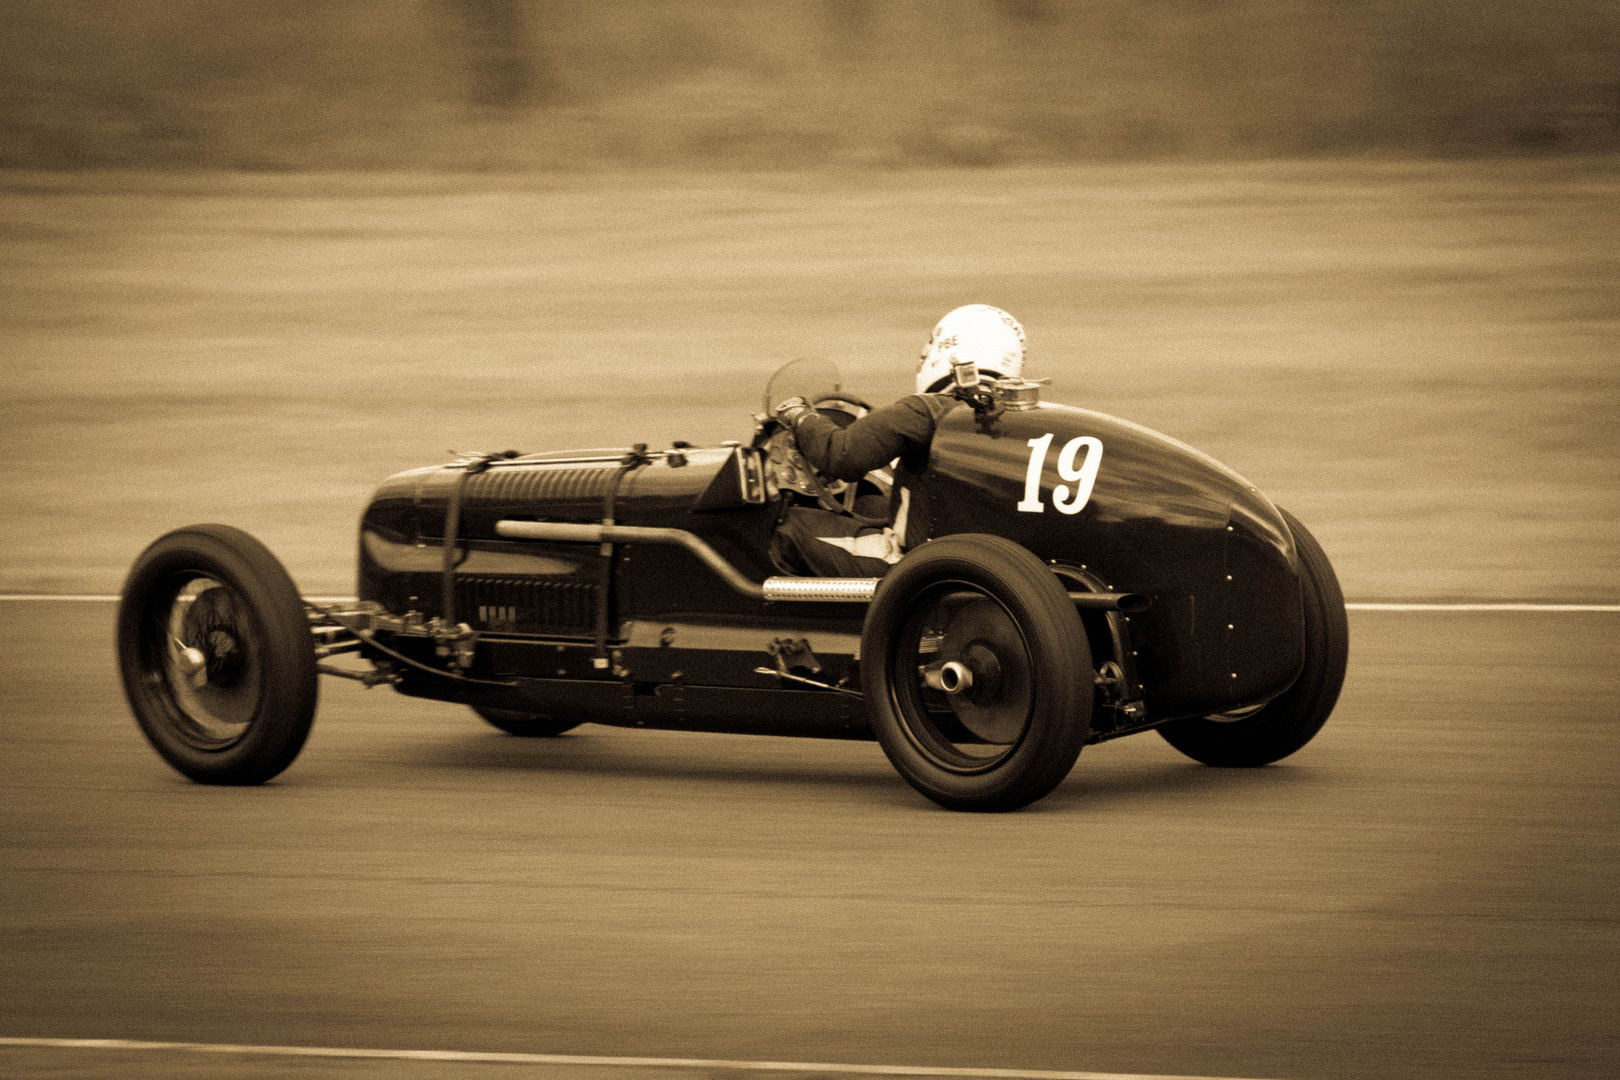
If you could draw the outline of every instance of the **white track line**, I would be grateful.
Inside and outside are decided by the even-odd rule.
[[[670,1058],[557,1055],[552,1054],[245,1045],[100,1039],[69,1039],[0,1037],[0,1046],[65,1049],[172,1051],[292,1057],[350,1058],[500,1064],[634,1067],[771,1072],[802,1072],[859,1075],[980,1078],[988,1080],[1238,1080],[1203,1076],[978,1068],[967,1068]]]
[[[43,594],[21,593],[0,593],[0,601],[28,601],[32,602],[51,601],[82,602],[118,602],[121,598],[115,594]],[[305,600],[316,603],[339,603],[354,602],[357,598],[350,596],[304,596]]]
[[[1591,612],[1620,613],[1620,604],[1501,602],[1447,603],[1346,602],[1345,609],[1355,611],[1407,612]],[[119,596],[110,594],[45,594],[11,593],[0,595],[0,602],[17,601],[118,602]],[[316,603],[338,603],[353,602],[356,597],[334,596],[306,596],[306,600]]]
[[[14,594],[0,594],[0,601],[54,601],[77,602],[115,602],[120,598],[115,595],[77,594],[33,594],[18,593]]]
[[[1620,612],[1620,604],[1535,603],[1521,602],[1435,603],[1348,603],[1344,604],[1347,610],[1395,612]]]

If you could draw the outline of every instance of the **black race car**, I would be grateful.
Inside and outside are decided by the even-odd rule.
[[[832,484],[807,469],[768,406],[791,392],[808,397],[825,416],[847,424],[864,410],[828,366],[799,362],[776,373],[749,443],[477,456],[393,476],[378,489],[360,523],[357,602],[305,602],[279,561],[253,537],[225,525],[195,525],[163,535],[138,558],[124,586],[117,624],[119,662],[127,696],[144,734],[171,766],[200,783],[259,784],[282,772],[299,753],[313,720],[320,672],[468,706],[514,736],[555,736],[585,722],[638,727],[877,740],[902,776],[926,797],[955,810],[1011,810],[1037,800],[1063,781],[1084,745],[1155,728],[1180,751],[1214,766],[1260,766],[1295,752],[1315,735],[1333,708],[1345,673],[1348,633],[1342,595],[1329,561],[1304,527],[1234,472],[1184,444],[1109,415],[1040,402],[1037,383],[959,380],[958,403],[937,426],[926,470],[904,481],[911,546],[880,578],[783,576],[771,563],[772,536],[788,505],[811,504],[860,517],[873,537],[893,536],[894,476],[881,471],[854,485]]]

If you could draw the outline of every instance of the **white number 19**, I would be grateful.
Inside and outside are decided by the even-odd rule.
[[[1059,512],[1068,515],[1077,514],[1088,502],[1094,486],[1103,451],[1101,441],[1094,437],[1078,437],[1066,442],[1059,454],[1056,468],[1062,480],[1077,484],[1071,499],[1068,484],[1060,484],[1053,489],[1052,504]],[[1019,512],[1043,513],[1045,508],[1040,499],[1040,482],[1046,457],[1054,438],[1054,434],[1050,433],[1027,441],[1031,454],[1026,474],[1023,498],[1015,507]],[[1075,459],[1082,449],[1086,450],[1084,462],[1076,469]]]

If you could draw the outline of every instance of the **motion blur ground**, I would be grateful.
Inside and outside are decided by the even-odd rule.
[[[308,593],[352,592],[354,518],[381,477],[461,451],[742,438],[768,372],[797,355],[836,359],[853,388],[880,402],[906,394],[920,336],[941,312],[965,300],[989,300],[1016,312],[1031,332],[1029,372],[1055,379],[1047,396],[1148,424],[1223,459],[1309,524],[1331,556],[1350,599],[1620,597],[1620,260],[1620,158],[1525,161],[1172,164],[926,172],[477,177],[108,173],[0,173],[0,344],[5,348],[0,589],[111,592],[146,541],[182,523],[218,519],[260,535]]]
[[[126,716],[111,660],[111,605],[6,603],[0,637],[0,1032],[23,1036],[995,1067],[1312,1080],[1605,1078],[1620,1050],[1612,1004],[1620,992],[1620,930],[1614,908],[1620,750],[1608,733],[1620,702],[1620,615],[1352,612],[1355,661],[1334,717],[1306,750],[1265,770],[1219,770],[1193,764],[1151,734],[1087,749],[1070,779],[1030,811],[993,817],[945,813],[916,796],[872,744],[586,728],[550,741],[509,738],[459,708],[330,684],[308,748],[288,773],[262,789],[207,788],[185,782],[152,754]],[[11,1077],[381,1075],[374,1064],[0,1047],[0,1071]],[[536,1069],[513,1074],[571,1080],[626,1080],[622,1071]],[[506,1066],[440,1066],[434,1076],[502,1076]]]
[[[1196,767],[1150,735],[1094,749],[1038,810],[985,824],[932,812],[868,745],[587,729],[543,745],[501,736],[458,709],[329,685],[309,748],[281,781],[250,793],[188,786],[142,745],[113,679],[107,607],[3,604],[0,693],[0,1021],[4,1034],[991,1066],[1254,1077],[1604,1076],[1616,1054],[1613,747],[1618,631],[1611,615],[1353,615],[1351,676],[1332,720],[1306,751],[1263,771]],[[1613,160],[1172,164],[913,173],[480,177],[8,173],[3,179],[4,588],[113,592],[137,551],[176,524],[221,519],[252,530],[287,559],[307,593],[351,591],[354,519],[379,478],[453,450],[741,437],[766,373],[794,355],[825,354],[879,401],[906,394],[921,330],[955,302],[984,298],[1013,308],[1032,330],[1030,373],[1054,376],[1052,396],[1141,421],[1211,451],[1312,524],[1353,598],[1620,598],[1616,489],[1620,267],[1613,254],[1620,181]],[[7,1049],[0,1068],[14,1074],[285,1075],[286,1061],[121,1057]],[[375,1068],[300,1063],[309,1076]]]

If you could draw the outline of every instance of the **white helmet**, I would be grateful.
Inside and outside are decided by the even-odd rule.
[[[952,378],[952,364],[972,361],[981,373],[1002,377],[1020,377],[1022,372],[1026,337],[1022,326],[1006,311],[984,304],[973,304],[953,309],[937,323],[922,354],[916,380],[917,394],[937,391]]]

